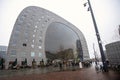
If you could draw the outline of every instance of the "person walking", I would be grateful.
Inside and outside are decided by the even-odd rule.
[[[95,69],[98,74],[99,71],[99,66],[97,65],[95,65]]]
[[[59,64],[60,72],[62,69],[62,63],[60,61]]]

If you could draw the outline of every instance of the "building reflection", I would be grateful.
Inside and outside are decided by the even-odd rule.
[[[52,23],[48,28],[46,33],[45,44],[45,51],[47,59],[53,60],[55,59],[66,60],[78,58],[81,58],[81,61],[83,57],[82,53],[82,49],[80,41],[78,36],[72,29],[65,25],[61,23],[59,23],[55,22],[57,23]]]

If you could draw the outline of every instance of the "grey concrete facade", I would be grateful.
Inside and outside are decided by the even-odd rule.
[[[0,46],[0,58],[2,58],[6,59],[7,50],[7,46]]]
[[[8,58],[7,63],[11,61],[14,61],[17,57],[18,64],[21,64],[21,61],[24,61],[26,57],[27,59],[28,65],[32,65],[32,60],[35,59],[38,65],[40,61],[43,59],[46,63],[45,46],[45,37],[47,29],[51,23],[61,23],[67,26],[72,29],[72,30],[76,32],[76,33],[80,39],[82,47],[83,53],[83,60],[87,60],[89,59],[89,55],[86,41],[82,32],[73,25],[62,18],[51,12],[42,8],[33,6],[31,6],[26,8],[20,13],[20,14],[17,19],[13,29],[9,43],[7,54],[9,56],[7,56]]]
[[[105,48],[106,46],[106,51],[107,57],[109,61],[110,65],[116,66],[114,65],[120,65],[120,41],[116,41],[118,42],[114,42],[106,45]]]

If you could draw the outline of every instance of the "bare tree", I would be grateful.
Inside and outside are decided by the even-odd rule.
[[[120,37],[120,24],[118,28],[119,35]]]
[[[113,39],[116,40],[120,40],[120,25],[116,27],[114,31],[114,34]]]
[[[61,45],[60,44],[59,51],[64,51],[64,47],[65,46]]]

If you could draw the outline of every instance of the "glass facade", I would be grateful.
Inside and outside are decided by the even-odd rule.
[[[46,55],[49,60],[49,58],[52,59],[65,59],[74,58],[78,56],[77,47],[76,45],[79,45],[76,43],[79,39],[79,38],[75,31],[70,28],[64,24],[56,22],[51,24],[50,24],[47,30],[45,40],[45,47]],[[80,44],[79,46],[81,46]]]

